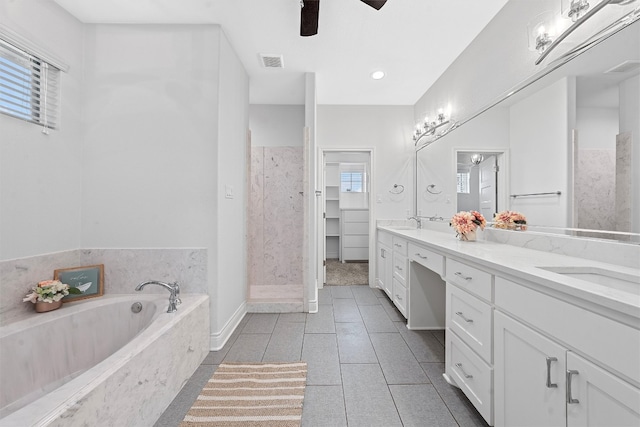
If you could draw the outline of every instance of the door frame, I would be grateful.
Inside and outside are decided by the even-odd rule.
[[[326,241],[326,237],[325,222],[323,216],[325,208],[325,176],[324,172],[325,158],[325,154],[330,153],[342,152],[349,153],[365,153],[369,154],[369,195],[368,199],[369,215],[369,282],[369,287],[374,287],[375,275],[375,234],[376,230],[375,217],[375,204],[373,200],[375,194],[375,174],[374,170],[375,160],[375,149],[371,147],[356,148],[352,147],[347,148],[343,147],[318,147],[318,151],[316,169],[316,174],[318,185],[316,192],[320,191],[322,195],[320,205],[317,211],[317,225],[316,229],[317,243],[317,265],[323,267],[317,269],[317,288],[321,290],[324,286],[326,275],[326,269],[324,265],[326,249],[325,245]]]

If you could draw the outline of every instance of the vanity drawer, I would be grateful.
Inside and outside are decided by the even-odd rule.
[[[406,319],[407,317],[407,309],[406,311],[407,303],[407,294],[406,287],[399,281],[394,277],[393,280],[393,302]]]
[[[444,268],[444,257],[441,255],[409,242],[408,249],[409,259],[416,262],[433,271],[443,276]]]
[[[393,277],[399,281],[406,287],[407,264],[407,258],[399,254],[395,253],[393,257]]]
[[[377,234],[377,238],[378,242],[379,242],[390,248],[392,247],[392,236],[390,233],[383,231],[378,230]]]
[[[447,257],[446,260],[446,280],[488,301],[492,301],[492,275],[479,269]]]
[[[446,299],[447,307],[447,327],[454,331],[457,335],[462,340],[477,353],[488,363],[492,363],[492,310],[490,305],[455,286],[448,283],[446,287],[447,291]]]
[[[446,337],[446,372],[448,376],[452,378],[483,417],[489,425],[493,425],[493,398],[492,394],[493,384],[493,368],[487,364],[459,339],[451,330],[447,330]]]
[[[407,256],[407,241],[404,239],[394,236],[393,237],[393,250],[396,252],[405,256]]]

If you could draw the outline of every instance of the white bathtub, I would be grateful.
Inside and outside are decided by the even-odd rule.
[[[205,357],[209,348],[209,303],[207,295],[184,295],[176,313],[166,313],[169,295],[141,293],[129,295],[109,295],[94,299],[65,304],[60,309],[46,313],[34,313],[26,319],[0,327],[0,427],[52,426],[152,426]],[[140,301],[144,307],[140,313],[132,313],[131,305]]]

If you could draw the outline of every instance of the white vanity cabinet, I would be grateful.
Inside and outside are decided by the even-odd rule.
[[[445,363],[445,378],[459,387],[489,424],[493,425],[493,311],[492,298],[493,274],[464,261],[446,257],[446,328]]]
[[[383,289],[396,306],[403,316],[407,319],[408,313],[408,301],[409,297],[408,288],[408,263],[407,252],[408,244],[407,240],[382,230],[377,230],[377,250],[376,283],[379,288]]]
[[[388,233],[381,231],[377,231],[377,252],[376,275],[376,284],[378,288],[383,289],[388,296],[392,299],[393,295],[392,291],[393,285],[392,273],[393,263],[392,236]]]
[[[496,308],[494,315],[495,359],[495,426],[525,425],[538,426],[640,426],[640,389],[619,377],[614,372],[623,372],[636,382],[640,363],[640,331],[618,322],[505,279],[497,277],[495,290]]]
[[[409,294],[407,291],[407,279],[408,273],[407,250],[408,244],[406,240],[394,235],[392,239],[393,249],[393,295],[392,299],[397,308],[403,315],[406,319],[408,317],[407,308]]]

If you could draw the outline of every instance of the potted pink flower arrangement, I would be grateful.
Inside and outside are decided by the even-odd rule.
[[[477,211],[460,211],[451,218],[450,224],[456,231],[456,237],[464,241],[476,241],[476,230],[479,226],[481,230],[484,230],[486,223],[484,216]]]
[[[494,218],[494,222],[493,226],[497,228],[515,230],[521,230],[523,231],[527,229],[527,222],[526,218],[522,213],[514,211],[505,210],[495,214]]]
[[[32,289],[32,291],[23,298],[23,302],[29,302],[34,303],[36,312],[44,312],[54,310],[58,308],[62,305],[62,300],[66,295],[73,294],[80,294],[81,292],[78,288],[72,287],[57,280],[47,280],[41,281]]]

